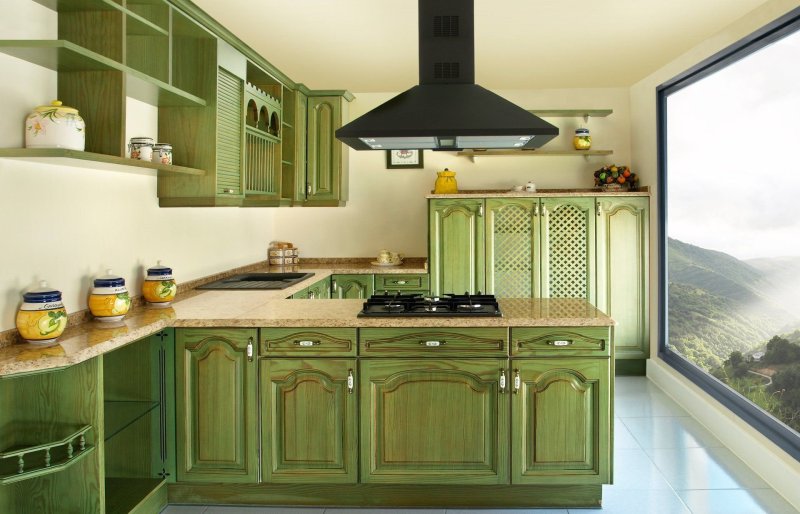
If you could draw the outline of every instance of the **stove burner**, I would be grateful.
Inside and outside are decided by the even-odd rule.
[[[357,316],[362,317],[411,317],[415,316],[424,317],[445,317],[449,316],[466,317],[497,317],[502,316],[497,301],[493,295],[484,295],[480,293],[473,295],[466,293],[462,295],[450,294],[439,296],[424,296],[420,294],[405,294],[384,292],[384,294],[376,294],[370,297],[363,305],[363,309]]]
[[[394,312],[402,311],[406,308],[401,304],[394,304],[388,303],[384,305],[384,310]]]
[[[469,311],[470,310],[477,310],[482,308],[483,306],[480,304],[460,304],[455,307],[459,310]]]

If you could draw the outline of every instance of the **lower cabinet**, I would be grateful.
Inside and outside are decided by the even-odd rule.
[[[508,484],[508,446],[509,395],[500,389],[500,377],[506,370],[507,359],[421,359],[361,359],[361,481],[369,483],[444,484]]]
[[[337,299],[365,299],[370,297],[374,291],[374,275],[370,274],[366,275],[362,274],[339,274],[331,276],[331,297]]]
[[[311,483],[357,483],[357,396],[355,392],[356,359],[303,359],[277,358],[260,361],[262,434],[262,479],[266,482]]]
[[[176,335],[176,369],[177,475],[178,481],[221,482],[256,482],[258,454],[257,445],[257,381],[255,353],[257,334],[256,329],[215,329],[179,329]]]

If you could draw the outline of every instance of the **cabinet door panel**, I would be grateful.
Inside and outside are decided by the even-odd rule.
[[[346,172],[346,158],[347,150],[342,150],[342,145],[335,137],[335,130],[341,126],[342,122],[343,99],[339,97],[320,96],[322,97],[309,96],[307,102],[307,201],[336,201],[346,199],[341,187],[346,183],[343,176]]]
[[[218,329],[184,329],[177,332],[176,367],[177,371],[178,465],[178,481],[255,482],[257,478],[256,415],[255,389],[256,383],[255,360],[248,357],[248,344],[254,353],[257,339],[255,330]]]
[[[398,359],[394,360],[361,360],[361,482],[448,484],[502,484],[508,481],[508,395],[499,392],[499,376],[507,361],[503,359],[485,359],[473,360]]]
[[[648,217],[649,197],[630,197],[625,198],[599,198],[600,218],[598,229],[598,295],[597,306],[617,322],[614,333],[616,358],[649,358],[648,271],[649,242],[648,238],[649,222]]]
[[[357,482],[357,407],[355,390],[348,387],[348,376],[355,376],[356,364],[355,359],[341,360],[315,359],[266,359],[261,361],[262,413],[263,419],[262,446],[264,453],[262,461],[262,474],[266,482],[332,482],[353,483]]]
[[[540,218],[541,233],[540,242],[541,268],[541,296],[545,298],[583,298],[593,304],[595,300],[596,276],[595,238],[596,216],[594,198],[579,197],[575,198],[545,198],[541,199]]]
[[[486,292],[505,298],[527,298],[538,296],[534,284],[538,282],[539,266],[539,251],[534,243],[538,222],[537,212],[538,198],[529,199],[486,199]]]
[[[608,427],[610,420],[609,393],[610,368],[608,358],[596,359],[512,360],[513,381],[519,376],[520,389],[514,389],[512,415],[512,482],[518,484],[551,483],[605,483],[610,476],[611,444]]]
[[[474,293],[485,290],[484,269],[484,255],[485,243],[484,239],[483,200],[460,200],[431,200],[429,218],[429,245],[431,288],[433,294],[455,293],[460,294],[465,292]]]
[[[331,285],[332,297],[340,299],[365,299],[370,297],[374,291],[374,275],[369,274],[365,275],[359,275],[333,275]]]

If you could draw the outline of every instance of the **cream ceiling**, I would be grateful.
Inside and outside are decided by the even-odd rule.
[[[527,89],[628,86],[632,84],[765,2],[758,0],[475,0],[476,82],[491,89]],[[348,89],[355,92],[401,91],[417,83],[417,0],[193,0],[202,8],[294,80],[318,89]]]

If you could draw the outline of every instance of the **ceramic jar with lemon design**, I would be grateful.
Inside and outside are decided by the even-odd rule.
[[[67,325],[67,314],[62,302],[62,293],[49,287],[45,281],[41,281],[39,288],[23,293],[23,303],[16,314],[16,326],[22,338],[31,343],[50,343],[55,341],[64,331]]]
[[[131,300],[123,278],[116,275],[109,269],[104,276],[99,277],[94,280],[94,285],[89,296],[88,303],[89,309],[93,316],[100,321],[118,321],[122,319],[129,310],[131,305]]]
[[[168,306],[177,294],[177,286],[171,268],[164,266],[158,260],[157,265],[148,269],[142,288],[142,293],[145,300],[150,304],[154,306]]]

